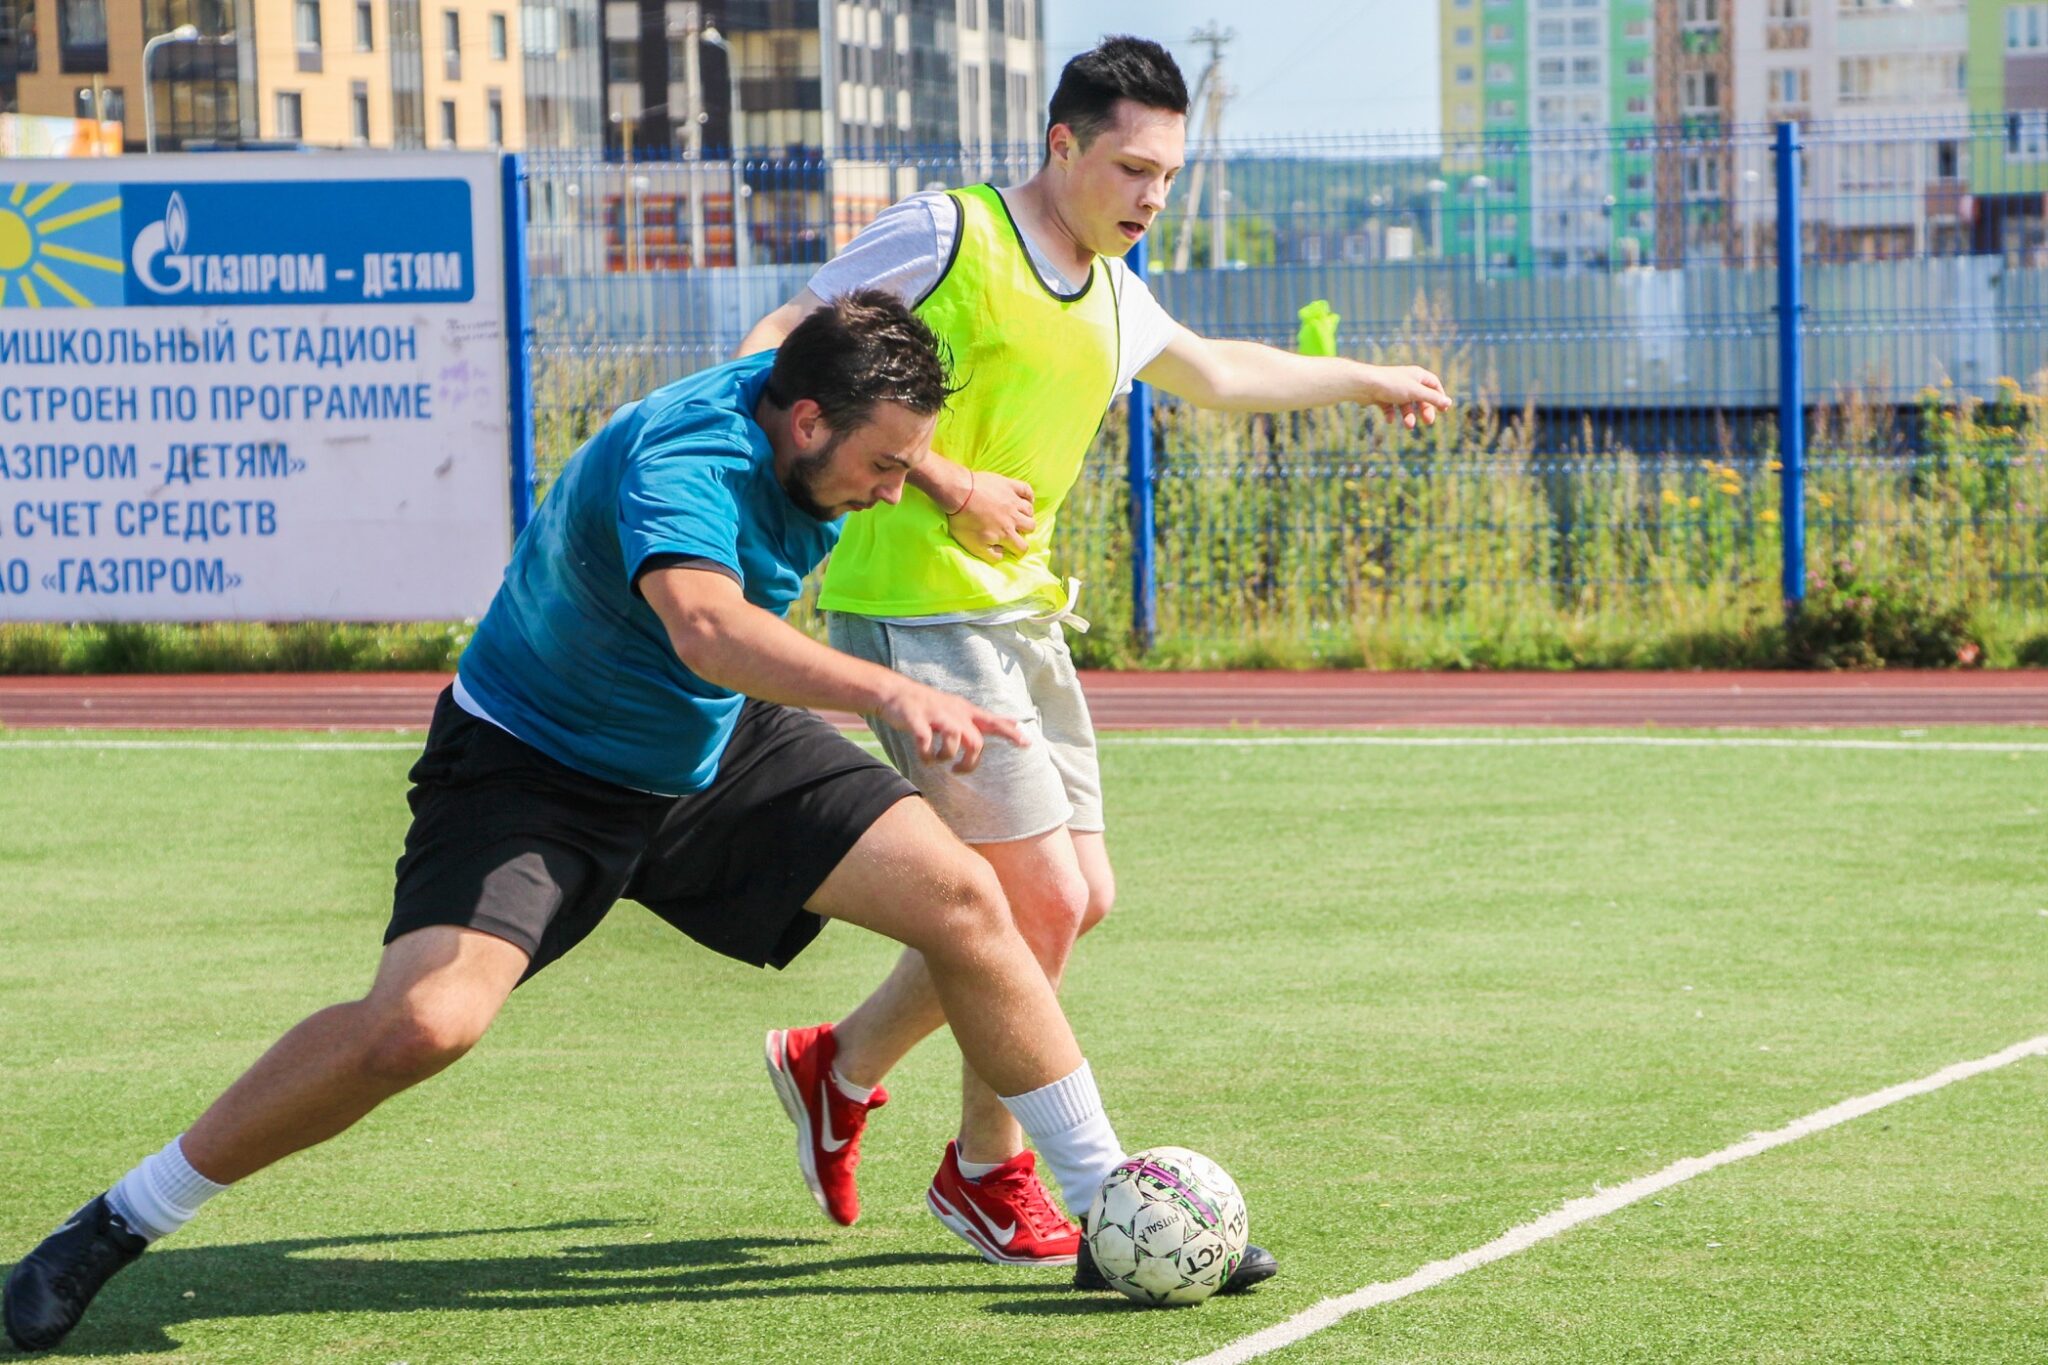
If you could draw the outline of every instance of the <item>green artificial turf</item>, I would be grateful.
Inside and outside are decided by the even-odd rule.
[[[1283,1275],[1253,1296],[1160,1313],[1066,1290],[1061,1274],[984,1266],[923,1211],[922,1191],[952,1123],[956,1059],[941,1036],[900,1067],[867,1141],[860,1226],[827,1226],[794,1171],[790,1130],[760,1071],[761,1030],[841,1014],[887,967],[889,947],[842,926],[779,976],[711,957],[632,905],[515,997],[474,1054],[333,1142],[251,1179],[114,1281],[61,1354],[124,1361],[1167,1361],[1212,1351],[1319,1301],[1480,1245],[1566,1201],[2048,1030],[2048,752],[1851,751],[1842,749],[1145,744],[1111,737],[1104,756],[1122,901],[1069,969],[1068,1006],[1125,1142],[1192,1145],[1232,1169]],[[100,736],[0,736],[0,1263],[24,1253],[70,1209],[172,1136],[284,1027],[368,984],[404,824],[404,748],[113,749]],[[1411,1298],[1359,1314],[1273,1358],[1280,1361],[2011,1360],[2048,1356],[2048,1059],[2029,1059],[1709,1174]],[[1928,738],[2044,743],[2039,731],[1932,731]],[[290,745],[277,735],[180,737]]]

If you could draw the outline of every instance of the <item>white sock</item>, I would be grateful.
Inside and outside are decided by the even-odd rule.
[[[109,1205],[133,1231],[152,1241],[176,1231],[194,1216],[202,1203],[227,1188],[201,1175],[184,1158],[179,1139],[174,1139],[160,1151],[144,1159],[106,1194]]]
[[[869,1101],[877,1087],[861,1087],[847,1080],[834,1065],[830,1073],[834,1086],[842,1096],[856,1103],[864,1104]]]
[[[974,1182],[978,1182],[1002,1166],[1005,1162],[973,1162],[958,1156],[956,1147],[955,1163],[964,1179]]]
[[[1084,1217],[1102,1180],[1123,1160],[1125,1154],[1104,1111],[1089,1065],[1085,1062],[1067,1076],[1044,1087],[1001,1100],[1019,1122],[1058,1181],[1066,1206],[1077,1218]]]

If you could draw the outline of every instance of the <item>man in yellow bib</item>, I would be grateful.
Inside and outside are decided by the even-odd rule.
[[[822,595],[834,646],[1023,722],[1032,744],[985,753],[979,770],[963,776],[883,726],[875,730],[893,762],[996,871],[1021,932],[1056,985],[1075,940],[1107,914],[1114,898],[1094,732],[1065,641],[1079,586],[1054,573],[1049,550],[1059,512],[1109,405],[1136,377],[1204,407],[1263,412],[1362,401],[1414,426],[1451,404],[1436,376],[1416,367],[1381,367],[1199,336],[1173,321],[1121,258],[1159,215],[1184,160],[1187,90],[1170,53],[1143,38],[1115,37],[1068,63],[1051,101],[1046,161],[1024,185],[915,195],[890,208],[744,339],[742,354],[775,347],[806,315],[857,287],[898,293],[951,351],[958,393],[900,502],[851,516],[826,570]],[[885,1101],[881,1078],[945,1018],[922,958],[908,951],[878,990],[839,1023],[770,1032],[767,1069],[798,1131],[798,1164],[822,1208],[841,1225],[859,1216],[854,1170],[867,1113]],[[1077,1229],[1051,1202],[1015,1122],[992,1090],[967,1070],[959,1138],[948,1146],[926,1198],[932,1213],[991,1262],[1076,1266],[1077,1285],[1103,1287]],[[1243,1289],[1275,1273],[1272,1256],[1251,1247],[1224,1292]]]

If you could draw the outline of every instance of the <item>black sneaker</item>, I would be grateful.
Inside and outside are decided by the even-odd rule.
[[[105,1281],[140,1255],[148,1243],[111,1210],[104,1194],[84,1205],[15,1267],[5,1286],[4,1323],[7,1336],[22,1351],[39,1351],[56,1347],[76,1325]]]
[[[1277,1261],[1270,1252],[1256,1245],[1247,1245],[1239,1265],[1217,1293],[1223,1295],[1243,1293],[1271,1278],[1277,1273]],[[1083,1291],[1105,1291],[1111,1288],[1094,1263],[1085,1237],[1079,1246],[1075,1263],[1074,1286]]]

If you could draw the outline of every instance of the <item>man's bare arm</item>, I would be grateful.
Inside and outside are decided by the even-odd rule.
[[[949,533],[973,554],[992,562],[1007,553],[1023,553],[1026,548],[1024,537],[1036,529],[1033,492],[1028,483],[991,474],[975,473],[933,450],[912,469],[907,481],[948,513]],[[778,347],[807,315],[826,304],[807,287],[789,301],[765,316],[745,336],[734,358],[742,357]]]
[[[1339,357],[1307,357],[1256,343],[1206,338],[1179,326],[1172,342],[1138,377],[1200,406],[1230,411],[1277,412],[1353,401],[1377,406],[1392,420],[1397,417],[1410,427],[1433,424],[1437,414],[1453,404],[1436,375],[1418,366],[1374,366]]]
[[[738,693],[782,704],[874,715],[916,740],[919,753],[937,762],[955,758],[957,771],[972,771],[989,735],[1020,745],[1027,741],[1018,722],[988,713],[958,697],[916,683],[892,671],[852,657],[815,642],[773,614],[747,602],[738,583],[716,570],[677,567],[651,570],[638,579],[642,595],[662,621],[678,657],[699,678]]]

